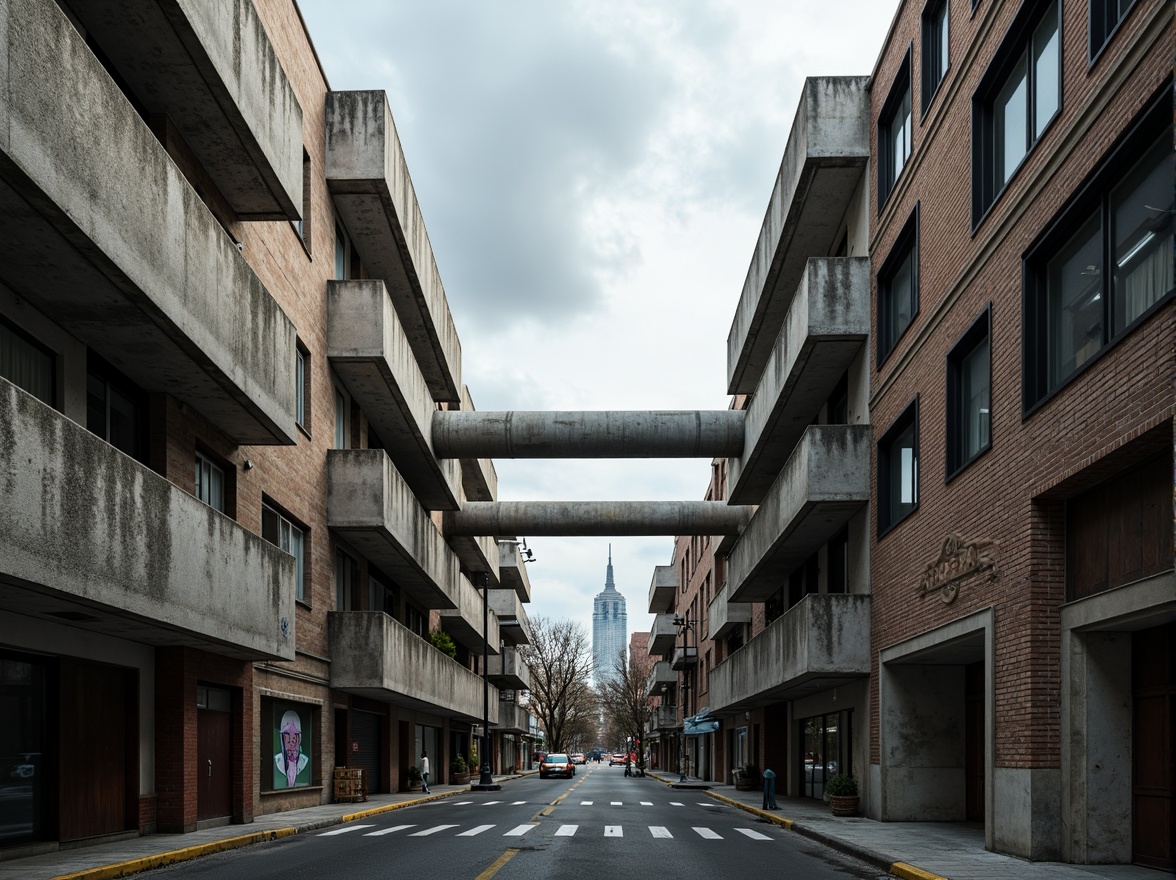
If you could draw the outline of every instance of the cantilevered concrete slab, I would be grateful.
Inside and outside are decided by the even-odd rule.
[[[681,727],[678,721],[678,707],[675,705],[660,705],[653,709],[650,721],[650,727],[652,730],[665,732]]]
[[[427,609],[458,609],[463,600],[459,585],[465,581],[457,558],[383,450],[343,449],[327,451],[328,496],[327,526],[345,536],[347,541],[396,581],[405,594]]]
[[[101,50],[147,116],[166,116],[240,220],[300,219],[302,207],[302,110],[251,0],[65,0],[72,14]]]
[[[526,603],[531,601],[531,586],[525,563],[520,552],[518,542],[512,538],[503,538],[498,540],[499,556],[499,575],[501,586],[514,590],[522,602]]]
[[[461,458],[460,463],[462,487],[466,501],[497,501],[497,473],[492,459],[484,458]],[[463,385],[461,393],[461,411],[475,411],[475,406],[467,385]]]
[[[743,411],[722,410],[714,411],[562,411],[540,412],[510,411],[434,411],[432,437],[437,454],[444,457],[535,458],[652,458],[725,457],[741,454],[744,446]]]
[[[734,394],[755,392],[809,256],[833,253],[840,224],[869,158],[869,98],[866,77],[824,77],[807,79],[728,338],[728,392]]]
[[[672,650],[678,637],[678,629],[674,623],[675,614],[667,612],[656,614],[651,628],[648,646],[648,655],[653,656],[659,656]]]
[[[765,630],[713,669],[710,674],[710,707],[713,714],[729,714],[800,697],[868,676],[870,672],[870,595],[810,594],[769,625]]]
[[[715,596],[709,604],[709,627],[711,640],[724,639],[742,626],[751,622],[752,616],[752,607],[750,603],[739,603],[729,601],[729,585],[725,585]]]
[[[728,583],[732,602],[763,602],[786,582],[789,575],[819,547],[832,538],[869,499],[870,427],[863,425],[820,425],[810,426],[728,557]]]
[[[669,612],[673,607],[679,584],[678,579],[678,567],[673,565],[660,565],[655,566],[649,590],[648,601],[648,612],[654,614]]]
[[[401,321],[397,315],[383,281],[375,280],[328,281],[327,300],[327,337],[329,361],[355,400],[360,404],[389,456],[423,506],[431,510],[453,510],[459,507],[461,473],[457,460],[437,458],[431,443],[431,419],[435,406],[428,385],[418,366]]]
[[[294,660],[294,558],[208,506],[7,381],[0,378],[0,479],[5,503],[0,504],[0,606],[5,613],[22,614],[152,646],[187,646],[244,660]]]
[[[669,661],[661,660],[655,663],[647,679],[646,688],[646,696],[660,696],[663,686],[672,691],[677,685],[678,680],[677,673],[673,671]]]
[[[0,190],[0,281],[149,391],[168,393],[187,403],[241,444],[294,444],[295,328],[53,0],[13,0],[0,5]]]
[[[502,643],[514,646],[528,645],[532,643],[533,635],[528,615],[517,593],[510,589],[489,589],[490,609],[498,620]]]
[[[526,709],[513,700],[500,699],[499,705],[498,722],[492,725],[493,729],[508,733],[522,734],[528,732],[528,714]]]
[[[736,504],[760,504],[807,427],[811,424],[868,337],[870,317],[870,271],[868,258],[809,259],[747,411],[745,448],[738,458],[730,458],[728,500]]]
[[[493,607],[486,606],[489,613],[485,615],[487,636],[483,639],[483,599],[481,590],[474,587],[464,576],[459,578],[456,593],[458,607],[454,609],[444,609],[439,612],[442,626],[458,643],[478,654],[482,653],[484,645],[489,654],[497,654],[501,641],[499,621],[493,612]]]
[[[493,537],[487,536],[445,536],[445,541],[458,559],[463,569],[469,573],[485,573],[489,579],[491,587],[500,587],[500,571],[498,565],[499,552]]]
[[[518,650],[515,646],[504,645],[499,655],[489,657],[487,665],[487,676],[492,684],[501,689],[529,689],[531,685],[530,671],[520,655]]]
[[[695,666],[698,662],[698,651],[697,646],[693,645],[682,646],[680,644],[674,647],[670,663],[672,670],[682,670]]]
[[[530,536],[693,535],[736,534],[743,530],[751,516],[751,508],[730,506],[723,502],[692,501],[630,502],[596,502],[586,501],[554,502],[533,501],[529,502],[466,502],[459,511],[443,513],[445,535],[490,535],[523,534]]]
[[[352,241],[370,275],[384,281],[434,400],[460,402],[461,374],[460,345],[430,243],[384,91],[329,92],[326,101],[326,178],[336,209],[345,222]]]
[[[479,723],[483,716],[483,680],[382,611],[350,611],[328,613],[331,665],[331,687],[375,700],[453,718]],[[498,690],[491,686],[489,699],[490,723],[497,722]]]

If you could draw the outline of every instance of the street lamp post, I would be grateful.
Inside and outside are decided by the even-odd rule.
[[[488,606],[489,572],[478,572],[475,577],[483,592],[483,646],[482,669],[484,699],[480,775],[478,784],[471,786],[471,790],[490,791],[500,790],[501,786],[493,783],[489,754],[490,741],[489,726],[488,639]]]
[[[688,644],[688,633],[693,629],[695,624],[690,622],[688,610],[685,617],[675,615],[673,623],[680,631],[682,635],[683,668],[682,703],[683,729],[679,742],[679,753],[680,783],[685,783],[687,779],[686,766],[686,749],[685,720],[689,715],[689,694],[690,688],[687,670],[689,665]]]

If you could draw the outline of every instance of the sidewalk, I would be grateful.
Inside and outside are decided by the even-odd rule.
[[[1153,880],[1168,876],[1163,872],[1135,866],[1072,865],[1049,862],[1030,862],[984,850],[984,830],[978,823],[932,823],[882,822],[865,818],[834,818],[828,806],[814,799],[777,797],[778,810],[763,811],[763,791],[738,791],[732,786],[714,781],[706,794],[713,798],[737,806],[905,879],[916,880],[943,878],[957,880]],[[678,782],[677,774],[646,773],[649,777],[670,785]],[[692,777],[687,782],[700,783]]]
[[[418,792],[371,795],[365,803],[326,804],[257,817],[248,825],[226,825],[185,834],[155,834],[87,847],[67,849],[0,862],[0,880],[104,880],[121,877],[209,854],[332,826],[346,821],[469,792],[470,786],[433,785],[428,796]],[[532,775],[537,770],[514,775],[493,777],[496,784]]]

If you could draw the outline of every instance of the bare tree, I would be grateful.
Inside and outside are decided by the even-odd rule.
[[[520,654],[531,672],[530,703],[546,734],[548,751],[560,752],[587,739],[595,727],[599,704],[591,686],[593,661],[588,639],[583,627],[570,621],[536,617],[531,620],[533,638],[531,644],[520,649]]]
[[[619,737],[632,737],[635,745],[641,739],[653,703],[646,693],[647,683],[654,661],[648,656],[629,656],[625,649],[620,650],[613,664],[613,675],[604,677],[600,687],[601,701],[609,730]],[[644,749],[636,747],[638,771],[644,771]]]

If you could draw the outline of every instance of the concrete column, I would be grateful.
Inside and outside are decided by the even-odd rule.
[[[745,412],[735,410],[712,411],[588,411],[510,412],[439,411],[433,413],[432,440],[435,453],[442,458],[687,458],[735,457],[743,453]]]
[[[584,501],[529,501],[525,502],[466,502],[460,511],[443,512],[443,530],[445,535],[607,536],[681,535],[737,535],[747,526],[753,507],[729,506],[725,502],[681,501],[588,502]]]

